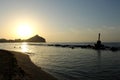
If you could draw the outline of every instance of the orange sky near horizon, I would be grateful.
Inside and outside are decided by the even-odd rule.
[[[13,39],[17,39],[21,38],[22,39],[26,39],[35,35],[39,35],[45,38],[47,42],[96,42],[98,35],[98,33],[101,33],[101,40],[104,42],[120,42],[120,36],[119,38],[120,30],[120,15],[119,17],[120,11],[120,2],[119,0],[115,2],[115,1],[110,0],[108,4],[108,0],[99,0],[95,1],[83,0],[0,0],[0,38]]]
[[[97,29],[97,27],[93,33],[93,30],[91,29],[81,28],[81,30],[76,28],[72,28],[64,31],[60,30],[58,31],[56,27],[51,28],[50,25],[54,25],[48,22],[50,20],[48,20],[44,18],[45,20],[38,19],[34,17],[30,17],[34,15],[26,15],[27,17],[25,18],[24,16],[20,16],[20,19],[19,17],[17,14],[16,18],[12,18],[12,20],[8,20],[7,24],[3,25],[5,26],[8,28],[4,28],[3,26],[2,30],[5,30],[0,34],[0,38],[13,39],[27,39],[37,34],[43,37],[48,41],[46,42],[95,42],[97,40],[98,32],[101,32],[102,36],[101,39],[104,41],[108,41],[112,42],[114,40],[115,41],[117,41],[113,39],[117,39],[112,37],[116,37],[117,36],[113,36],[110,38],[109,38],[105,36],[112,35],[110,32],[105,32],[109,29]],[[111,31],[113,30],[112,28]],[[8,27],[6,26],[10,26]],[[103,28],[105,28],[104,26]],[[30,33],[29,31],[30,29]]]

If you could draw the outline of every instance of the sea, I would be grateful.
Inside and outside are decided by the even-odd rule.
[[[30,43],[25,42],[21,43],[0,43],[0,49],[3,49],[15,51],[24,52],[24,54],[28,54],[30,56],[31,60],[35,65],[40,67],[47,72],[51,74],[60,80],[120,80],[120,51],[101,50],[88,49],[82,48],[75,48],[73,49],[68,47],[64,47],[48,46],[45,44],[65,44],[74,45],[78,45],[95,44],[93,43],[70,42],[62,43]],[[104,45],[116,47],[120,47],[120,42],[111,42],[107,43],[103,43]]]

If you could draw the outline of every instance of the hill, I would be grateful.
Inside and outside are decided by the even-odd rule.
[[[36,35],[26,40],[28,42],[46,42],[46,40],[42,37],[38,36],[40,35]]]
[[[24,40],[19,39],[11,40],[12,39],[9,40],[2,38],[1,37],[0,42],[46,42],[45,38],[42,37],[38,35],[36,35],[28,39]]]

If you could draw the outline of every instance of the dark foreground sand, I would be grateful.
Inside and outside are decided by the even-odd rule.
[[[4,50],[0,50],[0,80],[57,80],[56,78],[42,70],[40,67],[38,67],[32,63],[28,55],[18,52]]]

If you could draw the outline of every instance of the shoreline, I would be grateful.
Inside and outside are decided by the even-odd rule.
[[[1,58],[0,59],[0,73],[1,71],[0,76],[0,80],[57,80],[57,78],[56,78],[50,74],[44,71],[39,67],[37,66],[33,63],[32,63],[30,58],[29,55],[27,55],[21,52],[11,51],[5,50],[1,49],[3,50],[0,50],[0,54]]]

